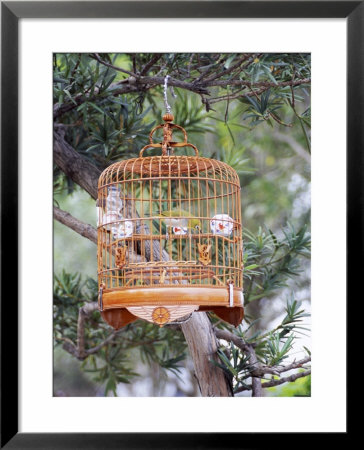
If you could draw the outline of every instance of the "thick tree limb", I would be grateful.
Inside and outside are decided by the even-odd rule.
[[[214,366],[211,360],[218,361],[217,351],[218,347],[211,323],[205,313],[194,313],[189,321],[181,325],[181,327],[187,342],[191,356],[194,362],[195,371],[202,396],[215,397],[222,397],[233,396],[231,382],[220,368]]]
[[[99,169],[73,149],[73,147],[67,143],[61,130],[54,130],[54,161],[60,169],[76,183],[84,189],[96,200],[98,193],[98,179],[101,173]]]

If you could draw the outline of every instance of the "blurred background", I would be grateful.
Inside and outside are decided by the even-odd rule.
[[[257,54],[240,76],[251,83],[242,94],[255,88],[257,93],[264,82],[273,86],[253,96],[239,95],[234,86],[210,87],[210,98],[227,95],[227,99],[206,105],[201,101],[203,96],[174,86],[175,98],[170,91],[168,97],[176,123],[186,128],[190,142],[197,146],[201,156],[218,159],[232,166],[240,176],[244,241],[254,243],[270,239],[269,244],[287,241],[286,232],[299,234],[299,230],[310,231],[310,87],[308,81],[294,87],[281,84],[293,77],[310,78],[310,54]],[[97,273],[96,245],[55,220],[54,225],[54,263],[55,285],[54,308],[55,313],[54,396],[200,396],[190,357],[183,339],[172,329],[161,331],[152,324],[141,325],[139,320],[129,332],[136,340],[152,336],[155,341],[152,348],[124,344],[122,351],[111,363],[104,354],[80,361],[63,348],[64,339],[75,339],[78,307],[86,301],[95,300]],[[102,168],[121,159],[135,157],[147,141],[149,132],[161,119],[164,112],[163,86],[157,85],[146,92],[121,95],[108,102],[111,88],[130,76],[101,64],[88,54],[55,54],[54,59],[54,103],[59,106],[70,104],[82,90],[89,76],[104,77],[105,88],[102,101],[84,103],[57,118],[56,123],[63,126],[66,138],[80,154]],[[250,336],[276,329],[286,314],[287,299],[293,296],[305,313],[310,314],[310,261],[307,251],[298,251],[295,259],[269,274],[269,287],[266,282],[259,292],[259,259],[244,264],[252,269],[244,279],[247,308],[242,330],[249,330]],[[94,199],[55,167],[54,184],[54,205],[96,228],[96,208]],[[310,375],[287,384],[265,389],[264,396],[310,396]],[[310,319],[308,315],[304,321],[305,329],[296,335],[285,363],[302,358],[310,347]],[[104,54],[100,57],[113,66],[132,71],[136,56],[124,54]],[[177,61],[192,77],[195,58],[192,54],[181,54]],[[162,56],[170,73],[176,64],[174,53]],[[88,328],[87,337],[97,343],[99,326]],[[240,55],[226,54],[225,66],[228,71]],[[173,351],[166,360],[163,355],[165,348],[156,344],[160,340],[168,343]],[[208,65],[209,55],[200,55],[200,67]],[[248,389],[236,395],[251,395]],[[101,320],[95,312],[95,325]],[[248,245],[247,254],[253,250]],[[102,331],[107,332],[106,323]]]

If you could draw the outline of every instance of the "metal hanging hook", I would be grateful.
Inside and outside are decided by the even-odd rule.
[[[169,114],[171,114],[171,108],[169,104],[168,103],[167,95],[168,87],[168,81],[170,77],[171,76],[167,75],[166,76],[164,79],[164,101],[166,112]],[[174,98],[178,97],[177,96],[174,91],[172,86],[169,86],[171,93]]]

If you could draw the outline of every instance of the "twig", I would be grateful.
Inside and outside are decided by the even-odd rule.
[[[189,79],[191,71],[191,67],[193,59],[193,58],[195,55],[196,54],[192,53],[189,59],[189,61],[187,69],[187,76]]]
[[[105,340],[96,346],[86,350],[86,352],[87,356],[98,352],[99,350],[113,341],[113,340],[120,330],[114,330]]]
[[[223,70],[217,74],[206,79],[204,83],[208,83],[213,81],[232,72],[241,66],[241,64],[247,60],[249,55],[243,55],[243,57],[239,59],[237,63],[234,64],[234,65],[227,69]]]
[[[262,388],[260,379],[264,374],[262,371],[252,344],[247,344],[243,339],[236,336],[232,333],[226,330],[220,330],[215,328],[215,333],[218,338],[233,342],[236,346],[245,352],[249,354],[249,362],[252,369],[250,372],[252,379],[252,397],[262,397]]]
[[[239,348],[245,352],[249,352],[249,345],[251,345],[252,344],[247,344],[243,339],[237,336],[231,332],[227,330],[223,330],[215,328],[214,327],[215,334],[217,338],[226,340],[227,341],[232,342]]]
[[[85,349],[85,322],[91,313],[98,310],[98,302],[89,302],[82,306],[79,310],[77,328],[77,344],[75,345],[71,340],[63,338],[56,338],[59,340],[64,340],[63,349],[70,353],[78,359],[82,360],[86,359],[89,355],[96,353],[103,347],[109,344],[114,338],[117,335],[118,331],[114,330],[106,339],[96,346],[89,349]]]
[[[94,311],[98,310],[98,302],[93,302],[91,303],[87,303],[79,309],[77,328],[77,344],[76,349],[77,353],[76,357],[81,360],[85,359],[89,355],[85,349],[85,319]]]
[[[156,53],[153,58],[144,66],[140,72],[141,77],[142,76],[148,73],[148,72],[152,67],[162,56],[162,54]]]
[[[229,82],[216,82],[216,85],[219,85],[220,87],[224,87],[228,85],[233,86],[231,85],[244,86],[250,88],[250,92],[245,93],[244,95],[238,94],[226,95],[209,99],[209,103],[214,103],[227,100],[228,98],[231,99],[243,97],[249,97],[253,96],[257,97],[264,92],[273,87],[277,88],[278,87],[292,86],[292,82],[295,85],[305,84],[310,82],[310,79],[302,79],[298,80],[279,83],[277,84],[269,82],[261,82],[253,84],[251,82],[244,80],[232,80]],[[253,88],[260,87],[260,89],[253,90]]]
[[[311,374],[311,369],[310,369],[303,372],[299,372],[295,374],[293,374],[287,377],[281,378],[277,380],[273,380],[261,384],[262,388],[274,387],[275,386],[283,384],[287,382],[293,382],[297,379],[304,377],[305,377]],[[248,390],[252,390],[252,386],[241,386],[234,391],[235,394],[244,391]]]
[[[136,78],[139,76],[135,73],[127,70],[120,67],[115,66],[107,62],[102,60],[97,53],[96,53],[89,55],[94,59],[95,59],[100,63],[117,71],[128,74],[128,75],[133,76]]]
[[[233,86],[244,86],[242,85],[258,88],[262,87],[267,88],[274,87],[274,88],[290,86],[297,86],[303,84],[309,84],[312,80],[309,78],[301,78],[303,79],[298,79],[286,81],[279,82],[277,83],[266,81],[257,82],[253,83],[249,81],[245,80],[215,80],[211,82],[207,83],[206,81],[201,83],[207,87],[213,86],[217,86],[224,87],[228,85]]]
[[[287,365],[288,366],[278,367],[276,370],[276,372],[280,373],[288,371],[294,369],[302,367],[305,364],[311,361],[311,357],[309,356],[306,357],[301,360],[292,362],[291,364]]]

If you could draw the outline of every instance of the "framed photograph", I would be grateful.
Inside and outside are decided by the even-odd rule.
[[[1,448],[250,448],[280,438],[281,433],[314,433],[318,441],[336,432],[335,439],[347,439],[347,299],[357,291],[363,265],[355,258],[362,231],[363,58],[364,2],[184,1],[34,2],[1,2],[2,63],[1,256]],[[193,293],[196,304],[181,312],[168,297],[178,284]],[[250,196],[242,210],[243,227],[256,230],[241,239],[240,198],[234,189],[240,179]],[[89,253],[59,228],[65,225],[93,243]],[[141,366],[129,364],[130,357],[146,359],[153,368],[143,385]],[[160,367],[174,374],[163,387],[151,388],[163,374]],[[312,230],[312,265],[296,266],[296,259],[309,255]],[[210,325],[201,322],[185,325],[198,308]],[[298,327],[310,311],[312,336]],[[202,341],[210,330],[222,346],[211,351],[209,339]],[[197,289],[210,289],[215,304],[205,302]],[[270,318],[264,328],[255,327],[260,313]],[[291,278],[299,280],[296,297],[290,296]],[[171,176],[173,152],[183,154]],[[152,284],[158,285],[158,297],[148,302]],[[97,199],[97,221],[87,215]],[[120,309],[120,292],[126,292],[127,307]],[[274,308],[264,298],[275,298],[276,316],[269,316]],[[177,382],[180,376],[191,383],[186,390]],[[197,350],[188,334],[200,335]],[[191,358],[181,367],[187,347]],[[145,170],[138,157],[151,161]],[[163,157],[168,159],[169,169],[163,172]],[[284,382],[294,386],[293,391],[282,389]],[[156,251],[165,256],[155,265]],[[145,349],[135,357],[134,347]],[[91,196],[85,198],[77,185]],[[243,313],[248,320],[240,327]],[[225,293],[219,304],[219,289]],[[265,197],[263,210],[258,201]]]

